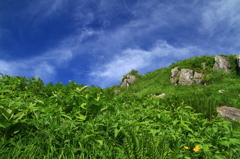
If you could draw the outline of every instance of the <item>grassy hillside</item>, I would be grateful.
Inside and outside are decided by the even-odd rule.
[[[60,83],[44,85],[40,78],[13,77],[3,74],[0,80],[0,143],[1,147],[0,154],[1,158],[64,158],[72,158],[141,159],[198,158],[218,158],[235,159],[240,158],[240,127],[239,123],[222,119],[217,116],[216,107],[225,105],[239,108],[240,92],[239,76],[237,72],[234,55],[229,55],[232,71],[228,73],[213,71],[214,56],[196,57],[175,63],[168,67],[156,70],[145,75],[138,75],[136,71],[130,71],[139,78],[128,88],[122,88],[118,85],[104,89],[99,87],[79,85],[74,82],[64,85]],[[204,81],[208,86],[196,85],[186,86],[180,85],[176,86],[170,83],[171,69],[177,66],[181,68],[188,68],[205,74]],[[155,94],[166,93],[166,98],[156,98]],[[114,95],[114,90],[120,90],[120,94]],[[202,67],[202,62],[206,62],[206,68]],[[218,90],[226,90],[219,94]]]
[[[120,88],[120,85],[107,88],[108,92],[116,90],[120,90],[120,93],[115,96],[116,98],[128,95],[132,95],[140,97],[153,96],[165,93],[166,97],[163,101],[167,103],[172,100],[174,104],[184,101],[184,103],[193,107],[199,112],[206,114],[205,109],[214,109],[218,106],[222,106],[225,105],[240,108],[239,102],[240,98],[240,85],[239,83],[240,79],[236,62],[235,55],[230,55],[226,56],[229,57],[231,66],[231,72],[227,73],[220,71],[213,71],[214,60],[214,56],[206,56],[196,57],[177,62],[168,67],[150,72],[144,75],[138,75],[137,81],[131,84],[129,88]],[[204,77],[203,81],[206,85],[206,87],[202,85],[193,84],[189,86],[187,85],[178,85],[176,86],[170,82],[171,71],[174,67],[190,69],[204,74]],[[225,93],[219,93],[218,90],[225,90]],[[204,61],[206,66],[203,68]],[[212,117],[206,116],[210,118]]]

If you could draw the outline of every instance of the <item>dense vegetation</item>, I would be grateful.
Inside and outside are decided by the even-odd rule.
[[[118,85],[104,89],[99,87],[79,85],[71,81],[67,86],[60,83],[55,85],[51,84],[46,85],[37,77],[29,78],[4,75],[0,78],[0,123],[1,145],[0,154],[1,158],[50,158],[78,158],[135,159],[184,158],[235,159],[240,158],[240,127],[238,123],[222,119],[217,116],[216,107],[224,105],[240,108],[238,104],[240,100],[240,90],[239,77],[234,57],[230,55],[232,69],[231,73],[217,72],[213,71],[214,57],[210,56],[197,57],[175,63],[168,67],[151,72],[140,76],[135,69],[129,73],[137,76],[138,80],[127,88],[122,88]],[[171,84],[169,80],[172,68],[177,67],[182,68],[190,68],[196,71],[204,73],[206,86],[198,85],[184,86]],[[156,94],[166,93],[166,98],[156,98]],[[120,94],[114,95],[114,90],[120,90]],[[206,62],[206,68],[203,68],[202,62]],[[219,94],[218,90],[226,90]]]

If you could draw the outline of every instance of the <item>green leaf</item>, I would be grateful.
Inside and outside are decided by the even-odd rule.
[[[22,119],[22,118],[25,114],[22,112],[19,113],[15,115],[14,116],[15,120],[17,121],[21,119]]]
[[[118,128],[114,129],[114,137],[116,138],[121,130],[122,128],[121,126],[120,129],[116,129]]]
[[[189,126],[183,123],[181,123],[180,126],[186,130],[187,130],[191,132],[193,132],[193,130],[189,128]]]
[[[214,155],[214,158],[217,159],[222,159],[222,156],[216,155]]]
[[[82,121],[86,120],[87,116],[81,115],[75,118],[82,120],[80,121]]]
[[[168,121],[172,120],[172,118],[163,116],[160,118],[164,121]]]
[[[73,119],[69,116],[65,114],[61,114],[61,116],[65,117],[71,120]]]
[[[4,116],[6,120],[10,120],[11,119],[13,115],[13,111],[11,109],[7,109],[7,110],[2,109],[1,112],[3,116]]]
[[[12,123],[7,121],[3,119],[0,119],[0,127],[6,128],[12,125]]]
[[[239,144],[239,139],[235,138],[230,138],[229,141],[232,145],[239,145],[240,143]]]
[[[92,135],[87,135],[84,137],[85,139],[96,135],[94,134],[90,134]]]
[[[103,108],[102,107],[101,112],[109,108],[107,106]]]
[[[80,90],[80,88],[76,88],[76,90],[79,94],[80,93],[86,89],[86,88],[90,86],[86,86],[82,87]]]
[[[102,146],[103,144],[103,140],[95,140]]]
[[[83,106],[88,105],[86,103],[82,103],[80,107],[84,109],[88,109]]]
[[[34,102],[44,104],[44,102],[40,100],[39,101],[38,99]]]

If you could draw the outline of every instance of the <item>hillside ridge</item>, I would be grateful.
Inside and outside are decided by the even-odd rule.
[[[218,85],[219,88],[222,84],[232,83],[235,79],[236,83],[239,79],[239,55],[216,55],[214,56],[200,56],[194,57],[173,63],[167,67],[155,70],[144,75],[139,74],[137,70],[133,70],[125,75],[123,77],[122,81],[128,76],[132,75],[136,76],[136,80],[132,83],[128,83],[128,87],[120,87],[124,83],[122,82],[119,85],[115,85],[106,89],[113,91],[115,95],[132,94],[139,96],[146,96],[152,94],[158,94],[165,93],[173,95],[172,91],[176,89],[184,88],[185,89],[195,88],[195,87],[199,88],[208,87],[214,85]],[[181,70],[190,70],[190,75],[192,72],[192,76],[196,75],[198,72],[198,76],[194,77],[189,76],[193,79],[198,80],[198,82],[192,82],[188,83],[189,81],[185,84],[181,82],[181,79],[186,79],[190,77],[186,74],[181,78]],[[173,70],[177,69],[178,71],[173,78]],[[187,84],[189,86],[183,86]]]

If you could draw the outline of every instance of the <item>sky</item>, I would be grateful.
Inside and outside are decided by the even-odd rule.
[[[69,84],[69,80],[74,81],[79,84],[99,86],[104,88],[120,84],[122,76],[134,69],[143,74],[166,67],[178,61],[197,56],[209,55],[232,54],[240,54],[240,0],[73,0],[40,0],[36,1],[28,0],[0,0],[0,72],[5,75],[29,77],[33,77],[37,76],[42,79],[45,84],[62,82],[62,84]]]

